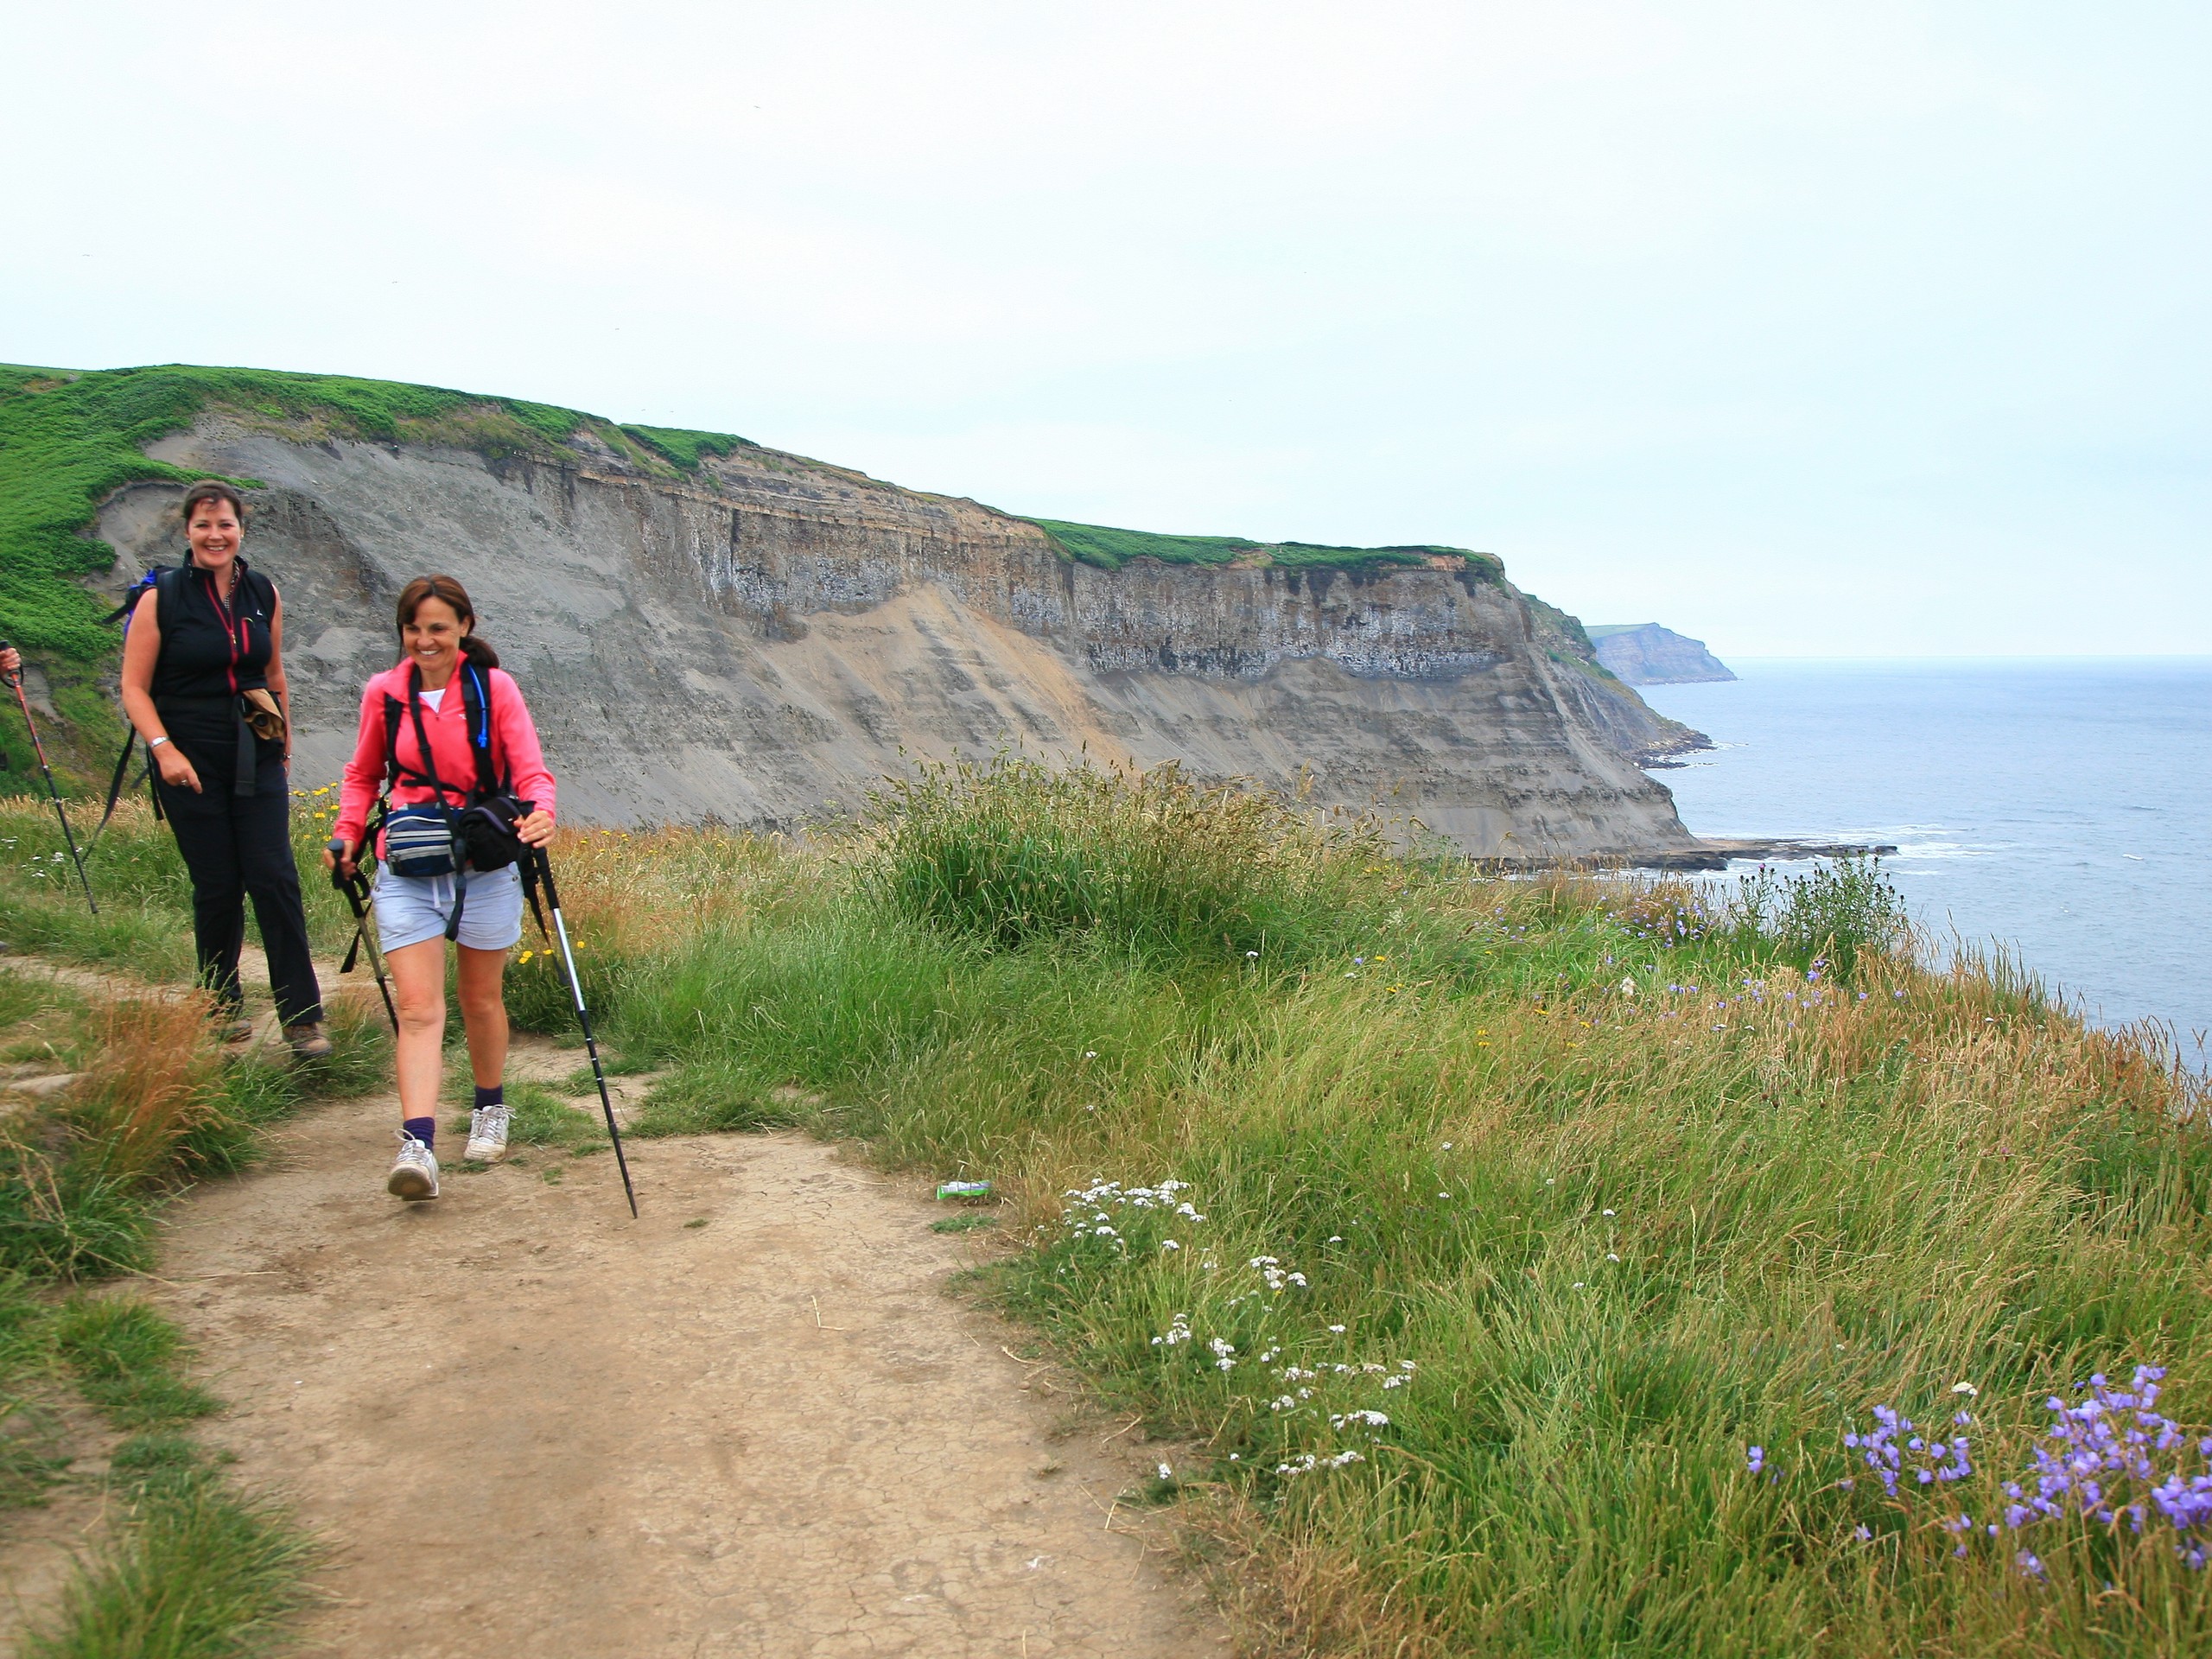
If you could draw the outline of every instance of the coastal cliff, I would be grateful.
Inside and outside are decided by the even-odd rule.
[[[611,823],[705,819],[780,827],[852,810],[877,779],[924,757],[985,754],[1008,743],[1147,767],[1164,763],[1414,821],[1475,854],[1536,858],[1679,850],[1695,845],[1635,756],[1669,734],[1630,690],[1551,647],[1537,610],[1486,556],[1438,549],[1248,551],[1208,564],[1137,556],[1103,569],[1039,524],[735,440],[613,428],[577,416],[556,440],[484,442],[499,409],[421,435],[368,437],[307,409],[269,410],[212,401],[139,449],[162,476],[128,481],[100,499],[94,531],[116,556],[93,585],[113,588],[181,551],[173,510],[187,475],[251,480],[248,554],[284,591],[301,784],[329,782],[351,747],[362,680],[393,658],[389,609],[407,578],[436,569],[464,581],[505,660],[527,686],[569,816]]]
[[[1732,681],[1738,677],[1708,651],[1704,642],[1681,635],[1656,624],[1591,626],[1586,630],[1593,645],[1597,661],[1627,684],[1643,685]]]

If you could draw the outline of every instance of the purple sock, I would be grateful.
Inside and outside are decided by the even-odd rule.
[[[435,1120],[434,1116],[404,1119],[403,1127],[404,1132],[427,1147],[434,1147]]]
[[[504,1104],[504,1084],[500,1084],[489,1087],[476,1085],[474,1089],[474,1109],[479,1109]]]

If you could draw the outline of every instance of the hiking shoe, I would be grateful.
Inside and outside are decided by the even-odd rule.
[[[439,1196],[438,1166],[431,1147],[401,1130],[402,1147],[387,1179],[387,1192],[410,1201],[431,1199]]]
[[[226,1043],[238,1043],[246,1041],[253,1036],[256,1027],[254,1021],[240,1014],[233,1013],[229,1017],[218,1019],[218,1027],[221,1040]]]
[[[496,1162],[507,1149],[511,1110],[505,1103],[473,1109],[471,1116],[469,1136],[465,1151],[466,1159]]]
[[[332,1044],[320,1022],[306,1022],[285,1027],[283,1033],[296,1058],[302,1060],[314,1060],[329,1058],[334,1051]]]

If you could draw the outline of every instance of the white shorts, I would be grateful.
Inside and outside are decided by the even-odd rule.
[[[381,948],[387,952],[443,936],[454,904],[455,880],[453,876],[398,877],[387,868],[378,870],[371,897]],[[479,950],[505,950],[518,942],[522,932],[523,896],[518,866],[511,866],[487,873],[469,873],[457,941],[461,944]]]

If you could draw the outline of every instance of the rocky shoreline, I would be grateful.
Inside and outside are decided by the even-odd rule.
[[[1477,861],[1484,869],[1501,874],[1525,874],[1559,869],[1682,872],[1723,872],[1732,863],[1895,855],[1898,849],[1893,844],[1834,842],[1782,838],[1701,838],[1692,847],[1573,857],[1534,856],[1491,858]]]

